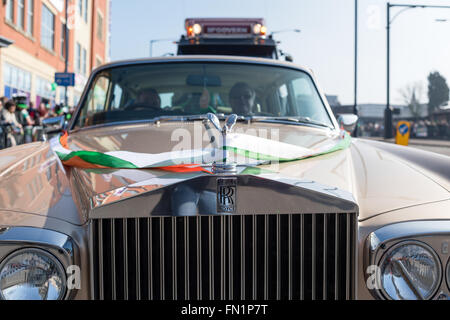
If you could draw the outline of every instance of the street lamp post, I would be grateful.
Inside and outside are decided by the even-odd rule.
[[[69,54],[69,39],[68,18],[68,10],[69,0],[65,0],[65,28],[64,33],[65,31],[64,37],[64,41],[65,49],[64,47],[65,53],[65,67],[64,72],[66,73],[68,72]],[[68,106],[68,87],[64,87],[64,100],[65,106]]]
[[[170,41],[176,41],[173,39],[153,39],[151,40],[150,41],[150,47],[149,54],[150,52],[150,57],[152,57],[152,51],[153,43],[157,42]]]
[[[282,29],[284,30],[279,30],[271,32],[269,36],[271,37],[275,34],[279,33],[292,32],[301,33],[301,30],[299,29]]]
[[[358,61],[357,57],[358,49],[358,9],[357,0],[355,0],[354,5],[355,14],[354,21],[354,104],[353,113],[358,116],[357,103],[357,67]],[[355,131],[355,135],[357,131],[357,129],[356,128]]]
[[[385,122],[384,126],[385,130],[384,137],[387,139],[392,138],[392,110],[390,106],[390,21],[390,10],[391,4],[387,2],[387,83],[386,100],[387,98],[386,108],[384,114],[384,118]]]
[[[387,32],[387,77],[386,100],[387,98],[385,113],[385,128],[384,137],[387,139],[392,138],[393,134],[392,121],[392,109],[390,105],[390,26],[396,17],[403,12],[409,9],[420,8],[431,8],[450,9],[450,6],[428,5],[419,5],[397,4],[392,4],[388,2],[387,5],[387,24],[386,28]],[[404,9],[398,12],[391,20],[390,15],[390,9],[393,7],[403,7]]]
[[[358,9],[357,1],[359,0],[355,0],[354,3],[354,11],[355,9],[354,16],[354,102],[353,113],[358,116],[357,99],[357,71],[358,61],[357,57],[358,51]],[[353,134],[356,138],[358,132],[358,128],[356,125]]]
[[[275,34],[289,32],[301,33],[301,30],[299,29],[282,29],[284,30],[280,30],[274,31],[269,34],[269,38],[272,39],[273,39],[273,35]],[[288,56],[279,49],[278,49],[276,53],[277,57],[279,56],[277,55],[288,57]],[[291,60],[293,59],[289,60],[287,61],[293,61]],[[278,41],[277,43],[279,43]]]

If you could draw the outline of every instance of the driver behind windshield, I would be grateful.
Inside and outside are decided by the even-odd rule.
[[[232,110],[232,112],[241,115],[248,115],[253,113],[255,98],[256,94],[254,89],[250,87],[247,83],[243,82],[237,82],[231,89],[229,93],[229,98]]]
[[[161,101],[159,95],[155,89],[151,88],[146,88],[148,89],[143,89],[139,94],[137,99],[136,104],[143,105],[150,108],[157,109],[161,108]]]

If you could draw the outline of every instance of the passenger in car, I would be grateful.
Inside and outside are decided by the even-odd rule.
[[[139,93],[138,98],[136,102],[137,104],[144,105],[148,106],[148,107],[156,109],[161,108],[161,102],[160,97],[158,93],[155,89],[151,88],[148,88],[144,89]]]
[[[254,111],[255,96],[256,96],[255,90],[246,83],[244,82],[238,82],[230,89],[229,96],[230,104],[232,108],[233,112],[239,115],[251,115]]]

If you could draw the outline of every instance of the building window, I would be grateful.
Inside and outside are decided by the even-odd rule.
[[[27,5],[27,30],[28,34],[33,35],[34,29],[34,0],[28,0]]]
[[[41,45],[46,48],[53,51],[54,49],[54,44],[55,22],[55,18],[52,12],[43,4],[42,7],[42,13],[41,36]]]
[[[31,73],[27,71],[4,62],[3,67],[3,75],[4,85],[16,90],[18,90],[29,93],[31,90]],[[10,95],[6,94],[5,95],[10,97]]]
[[[63,23],[61,23],[61,34],[60,41],[61,47],[60,51],[61,57],[65,57],[65,52],[66,48],[65,47],[66,29],[66,25]]]
[[[103,40],[103,16],[99,13],[101,12],[97,12],[97,35],[98,39]]]
[[[76,45],[76,72],[79,73],[81,72],[81,46],[78,42]]]
[[[6,20],[12,23],[14,22],[14,0],[7,0],[6,3]]]
[[[84,12],[83,10],[84,15],[82,16],[84,16],[84,20],[87,24],[88,20],[88,2],[87,0],[83,0],[83,5],[84,9],[83,7]]]
[[[87,53],[86,49],[83,48],[82,65],[82,69],[83,67],[82,72],[85,77],[87,73]]]
[[[17,25],[23,30],[25,30],[25,0],[18,0],[18,8]]]
[[[52,100],[54,97],[54,93],[51,88],[51,82],[38,76],[36,76],[36,93],[38,96]]]
[[[82,16],[82,11],[83,5],[82,1],[84,0],[78,0],[78,7],[77,5],[79,15]]]

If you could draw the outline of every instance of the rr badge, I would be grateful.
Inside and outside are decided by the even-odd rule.
[[[236,213],[236,198],[237,182],[237,178],[217,178],[217,213]]]

